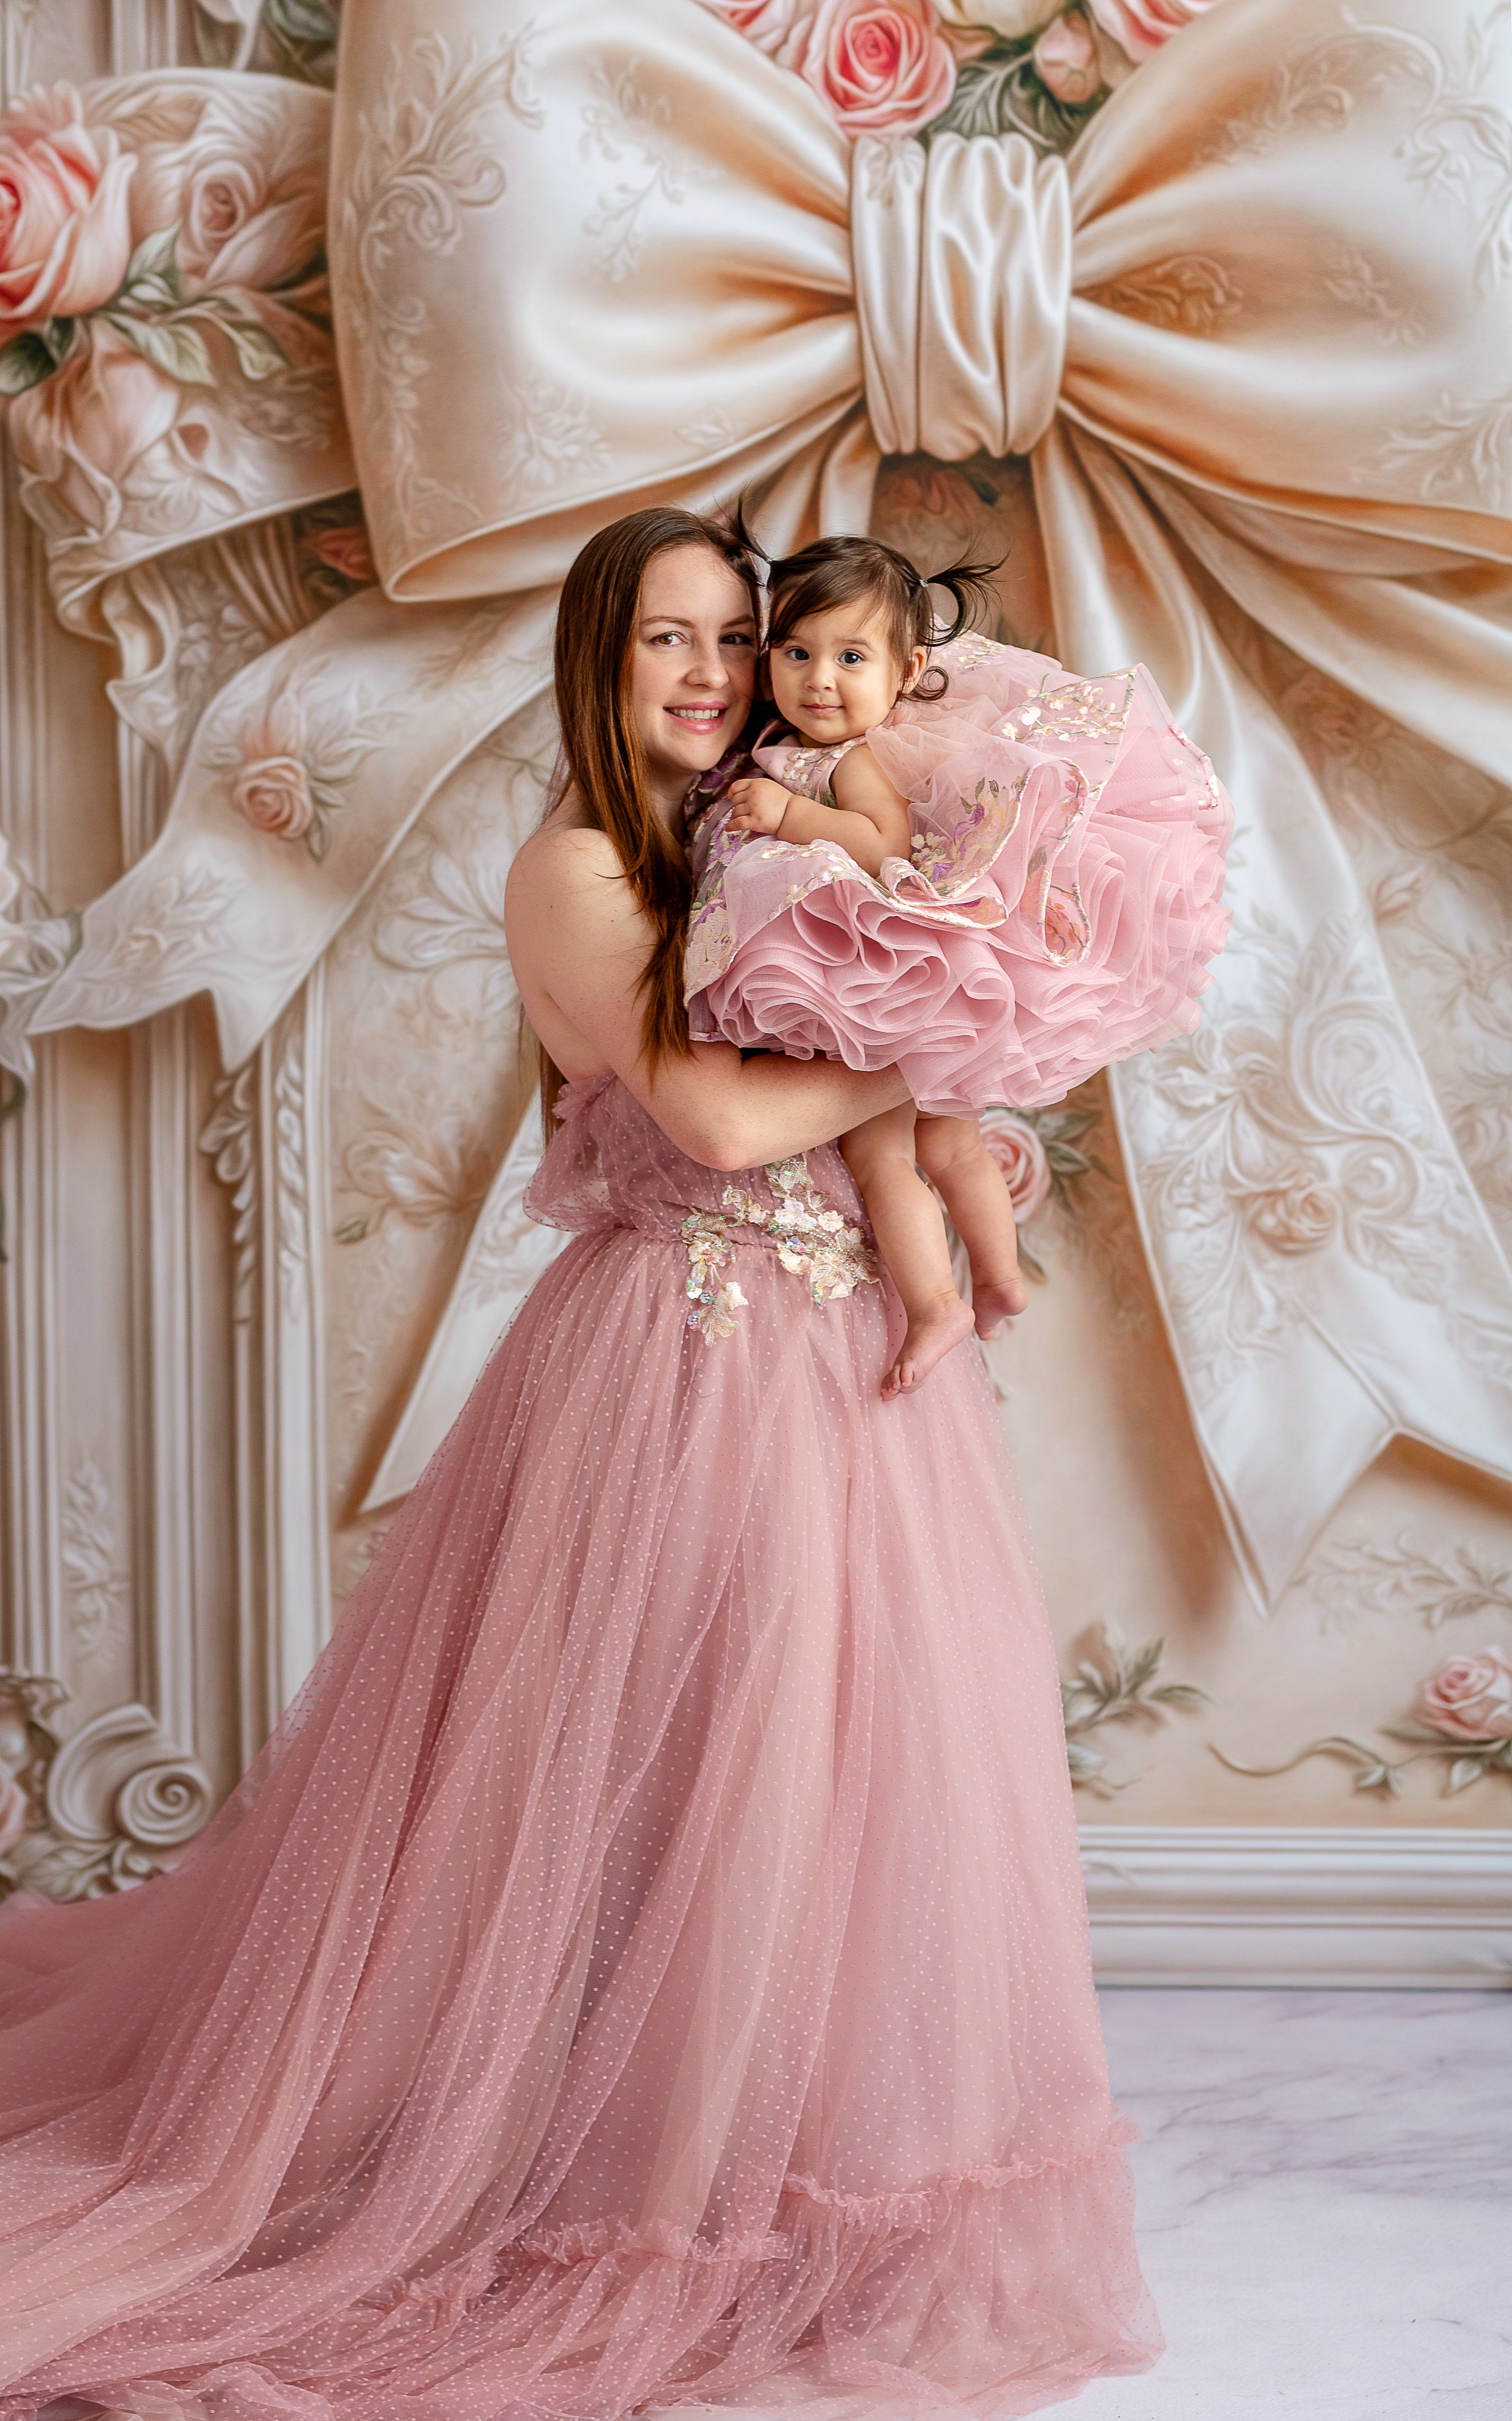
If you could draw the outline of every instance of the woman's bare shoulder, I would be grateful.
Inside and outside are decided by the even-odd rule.
[[[538,958],[543,946],[553,963],[564,950],[572,955],[645,947],[644,922],[611,839],[596,827],[552,819],[522,845],[511,866],[505,900],[507,935],[512,953],[522,947]]]

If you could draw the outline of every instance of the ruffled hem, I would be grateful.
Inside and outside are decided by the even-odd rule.
[[[854,2195],[797,2173],[785,2179],[775,2227],[705,2240],[664,2223],[601,2222],[532,2230],[474,2250],[428,2279],[395,2280],[371,2294],[314,2343],[202,2370],[81,2382],[73,2392],[146,2421],[384,2421],[431,2409],[438,2391],[457,2421],[621,2421],[647,2408],[751,2403],[757,2389],[792,2407],[865,2393],[867,2412],[1021,2416],[1061,2400],[1098,2375],[1145,2370],[1158,2358],[1162,2342],[1128,2243],[1128,2176],[1120,2154],[1136,2131],[1119,2116],[1092,2149],[1072,2159],[968,2168],[899,2192]],[[5,2421],[35,2421],[36,2404],[0,2398]]]

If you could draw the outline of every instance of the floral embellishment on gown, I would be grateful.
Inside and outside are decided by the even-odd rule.
[[[850,1295],[858,1285],[877,1281],[878,1266],[862,1231],[833,1208],[809,1176],[805,1155],[766,1165],[764,1175],[776,1201],[774,1209],[762,1204],[749,1190],[731,1185],[724,1190],[722,1212],[693,1209],[682,1222],[680,1234],[691,1263],[685,1289],[691,1305],[685,1323],[701,1334],[707,1346],[734,1333],[734,1314],[748,1304],[737,1280],[723,1274],[737,1243],[771,1243],[785,1270],[807,1279],[812,1301],[818,1305]],[[741,1227],[754,1232],[740,1237],[732,1232]]]

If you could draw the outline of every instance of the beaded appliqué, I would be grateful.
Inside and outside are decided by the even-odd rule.
[[[878,1280],[877,1263],[860,1230],[830,1206],[809,1177],[804,1155],[765,1165],[764,1175],[778,1203],[770,1210],[744,1189],[731,1186],[725,1189],[722,1212],[690,1210],[679,1230],[691,1264],[685,1290],[691,1304],[685,1324],[699,1331],[707,1346],[733,1333],[735,1313],[748,1305],[736,1279],[722,1276],[734,1249],[733,1230],[742,1226],[757,1229],[775,1245],[783,1269],[805,1278],[815,1304],[849,1296],[859,1284]]]

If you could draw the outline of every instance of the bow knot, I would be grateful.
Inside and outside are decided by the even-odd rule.
[[[969,138],[947,133],[927,149],[915,141],[867,137],[856,143],[852,163],[850,238],[867,415],[883,454],[927,452],[945,460],[1028,453],[1052,423],[1062,384],[1071,284],[1071,212],[1068,173],[1059,156],[1040,160],[1021,134]]]

